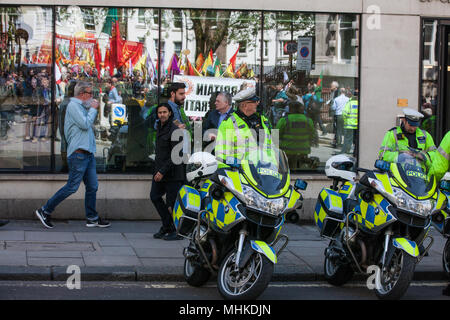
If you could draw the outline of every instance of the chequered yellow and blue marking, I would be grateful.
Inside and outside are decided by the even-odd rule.
[[[322,230],[324,221],[327,215],[327,211],[326,210],[335,212],[342,215],[343,206],[343,202],[340,194],[331,189],[325,188],[319,193],[319,197],[323,202],[326,208],[324,208],[319,200],[317,201],[314,214],[314,219],[316,224],[320,230]]]
[[[221,200],[217,200],[213,199],[212,200],[207,209],[209,212],[210,221],[220,229],[226,229],[226,227],[232,224],[236,221],[244,218],[237,206],[238,206],[239,202],[234,196],[231,192],[225,192],[224,196]]]
[[[353,189],[354,186],[352,182],[346,181],[342,187],[340,188],[339,193],[342,199],[342,200],[346,200],[350,194]]]
[[[389,212],[388,207],[390,204],[383,196],[379,194],[375,194],[372,202],[368,203],[359,198],[360,202],[355,208],[356,213],[353,217],[355,221],[357,221],[359,225],[366,228],[370,230],[383,227],[387,223],[394,219],[393,215]]]
[[[180,218],[185,214],[182,209],[194,212],[200,212],[201,201],[200,194],[196,189],[186,185],[183,185],[179,191],[177,199],[174,206],[173,215],[174,224],[177,229],[179,224]]]

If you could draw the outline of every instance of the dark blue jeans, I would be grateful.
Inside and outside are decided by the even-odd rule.
[[[56,192],[52,198],[50,198],[43,208],[46,213],[51,214],[60,203],[68,197],[77,191],[82,180],[84,182],[86,191],[85,194],[85,210],[87,219],[94,220],[98,220],[98,214],[96,210],[96,193],[98,189],[98,183],[96,169],[96,162],[93,154],[76,153],[74,152],[68,157],[69,177],[66,185]]]

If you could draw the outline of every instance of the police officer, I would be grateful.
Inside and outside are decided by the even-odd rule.
[[[308,156],[311,152],[311,145],[315,145],[318,144],[318,137],[312,120],[304,115],[304,107],[300,102],[292,101],[289,104],[290,113],[279,120],[276,127],[279,131],[280,144],[280,148],[285,152],[288,157],[290,168],[300,168],[304,163],[309,165]]]
[[[344,141],[341,153],[349,153],[353,143],[355,134],[358,127],[358,103],[357,92],[355,91],[349,101],[345,105],[342,111],[343,122],[344,136]]]
[[[436,179],[439,181],[448,170],[449,169],[450,155],[450,131],[448,131],[442,140],[439,147],[434,153],[432,165],[431,173],[435,175]]]
[[[235,159],[240,160],[249,152],[257,148],[260,143],[264,146],[271,146],[271,128],[268,119],[256,112],[260,100],[255,91],[255,88],[248,88],[236,94],[233,98],[238,105],[238,110],[220,124],[216,141],[215,152],[216,158],[223,163],[229,163]],[[264,141],[259,141],[261,137],[264,137]]]
[[[419,128],[420,121],[423,117],[423,114],[410,108],[403,109],[404,117],[400,120],[402,121],[401,126],[394,127],[387,132],[383,140],[379,153],[379,159],[380,159],[390,162],[396,162],[399,152],[402,151],[409,152],[413,155],[418,156],[426,160],[430,160],[428,152],[437,150],[432,137],[428,132]],[[418,152],[412,152],[411,148],[420,151]]]

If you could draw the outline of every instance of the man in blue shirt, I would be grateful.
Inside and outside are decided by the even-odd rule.
[[[38,217],[45,227],[50,228],[54,227],[51,221],[51,214],[60,203],[78,190],[81,181],[85,182],[85,207],[87,220],[86,227],[109,227],[110,223],[101,219],[96,210],[96,194],[98,187],[95,158],[96,144],[93,126],[96,117],[99,104],[97,100],[92,99],[92,84],[85,82],[78,82],[75,86],[74,95],[67,106],[64,128],[64,132],[68,145],[67,151],[69,171],[69,175],[67,183],[49,199],[45,205],[35,211],[36,216]]]

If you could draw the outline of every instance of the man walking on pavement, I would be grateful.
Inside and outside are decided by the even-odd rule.
[[[179,190],[183,184],[185,177],[184,164],[174,164],[172,157],[172,149],[180,142],[176,141],[172,141],[172,133],[179,128],[173,122],[173,113],[169,104],[163,103],[157,107],[156,111],[159,121],[157,125],[155,159],[155,166],[153,180],[150,194],[150,198],[162,220],[162,226],[159,231],[152,236],[156,239],[173,240],[181,240],[182,238],[176,234],[171,212],[173,208]],[[166,203],[163,199],[164,193],[166,196]]]
[[[46,228],[53,228],[54,226],[51,220],[51,214],[60,203],[68,197],[77,191],[82,180],[86,188],[85,197],[86,227],[109,227],[110,223],[101,219],[96,210],[96,196],[98,185],[95,156],[96,148],[95,136],[93,128],[93,124],[97,115],[99,104],[97,100],[92,99],[92,84],[87,82],[78,82],[75,87],[74,92],[75,97],[72,97],[67,107],[64,128],[64,132],[68,145],[67,150],[69,171],[69,175],[67,183],[49,199],[45,205],[34,212]]]

